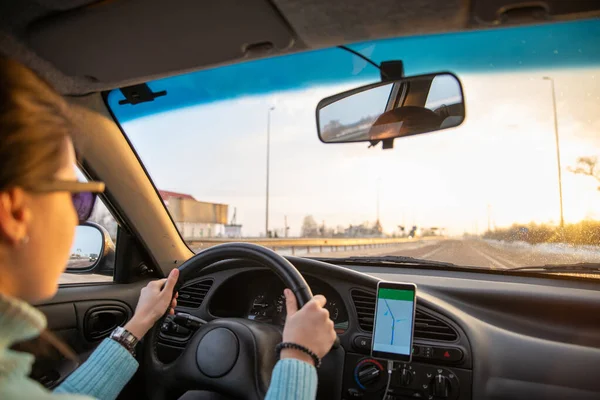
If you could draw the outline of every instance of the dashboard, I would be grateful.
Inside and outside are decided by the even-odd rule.
[[[592,378],[600,363],[600,288],[598,282],[537,275],[511,275],[498,271],[481,273],[435,269],[352,266],[352,269],[308,259],[292,257],[288,258],[303,275],[314,293],[324,295],[341,344],[324,358],[322,367],[318,370],[319,382],[317,399],[381,399],[389,377],[390,381],[390,399],[464,400],[471,399],[600,399],[600,380]],[[283,285],[273,273],[257,264],[238,260],[226,260],[205,269],[180,290],[178,311],[189,313],[207,320],[218,318],[249,318],[282,328],[285,321],[285,303],[282,298]],[[391,377],[387,373],[385,360],[370,357],[376,289],[378,280],[414,283],[418,285],[414,335],[413,358],[411,363],[394,362]],[[161,330],[157,350],[158,356],[166,362],[177,357],[189,339],[189,333]]]
[[[284,286],[280,280],[269,271],[253,271],[238,274],[219,287],[214,296],[209,306],[209,311],[216,317],[240,317],[278,325],[283,327],[286,317],[286,311],[285,298],[283,292]],[[348,311],[338,292],[329,285],[324,282],[312,277],[307,277],[306,280],[313,293],[324,295],[327,300],[325,308],[329,311],[330,317],[334,324],[334,328],[338,334],[343,334],[349,328]]]

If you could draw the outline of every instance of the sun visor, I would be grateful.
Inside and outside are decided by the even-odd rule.
[[[581,17],[587,14],[590,16],[597,15],[600,10],[600,2],[597,0],[485,0],[474,0],[472,3],[472,14],[475,21],[483,25],[490,25],[513,24],[549,21],[555,19],[559,20],[566,19],[570,17]]]
[[[117,0],[102,2],[46,18],[29,26],[27,38],[29,46],[40,56],[46,59],[67,75],[85,77],[104,82],[122,81],[204,67],[272,54],[291,48],[295,43],[294,34],[276,9],[267,0],[221,0],[217,2],[190,0],[167,1],[161,0]]]

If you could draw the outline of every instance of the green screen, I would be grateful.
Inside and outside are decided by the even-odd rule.
[[[407,301],[413,301],[414,297],[414,292],[409,290],[404,290],[384,288],[379,289],[378,297],[384,299],[398,300]]]

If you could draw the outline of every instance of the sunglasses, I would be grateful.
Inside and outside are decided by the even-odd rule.
[[[54,180],[37,185],[32,191],[39,193],[44,193],[65,191],[71,193],[72,201],[80,222],[88,220],[92,214],[98,193],[102,193],[105,188],[105,184],[102,182],[97,182],[93,181],[89,182],[84,182],[61,180]]]

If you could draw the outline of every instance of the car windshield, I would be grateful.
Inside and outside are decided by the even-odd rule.
[[[403,60],[406,76],[444,71],[454,73],[462,82],[467,119],[457,128],[395,140],[393,150],[362,143],[325,144],[319,140],[314,115],[319,100],[343,91],[381,81],[379,69],[340,47],[240,63],[153,81],[146,85],[107,92],[105,101],[142,160],[183,238],[193,250],[232,240],[261,243],[283,254],[332,257],[397,255],[495,269],[537,265],[600,261],[600,58],[600,19],[575,22],[393,39],[355,44],[349,47],[376,62]],[[430,103],[439,102],[433,94]]]

